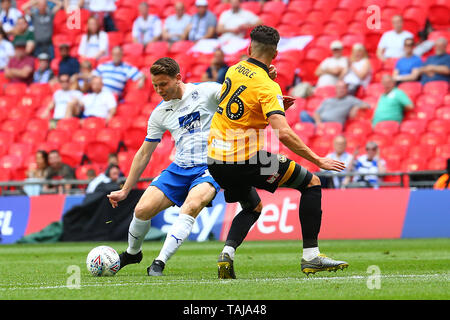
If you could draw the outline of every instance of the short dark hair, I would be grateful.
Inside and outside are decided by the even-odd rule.
[[[251,40],[260,43],[264,45],[277,46],[280,39],[280,35],[276,29],[268,26],[262,25],[255,27],[251,32],[250,36]]]
[[[252,44],[252,48],[265,53],[269,53],[273,54],[277,50],[277,46],[280,40],[280,35],[276,29],[265,25],[261,25],[256,27],[251,31],[250,36]]]
[[[150,69],[150,73],[154,76],[162,74],[167,75],[171,77],[175,77],[176,75],[180,73],[180,68],[177,62],[173,59],[168,57],[158,59],[156,62],[154,62]]]

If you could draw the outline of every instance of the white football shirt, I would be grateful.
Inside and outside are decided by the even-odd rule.
[[[182,99],[173,99],[169,101],[162,101],[155,109],[150,116],[148,123],[147,135],[145,140],[151,142],[160,141],[165,131],[168,130],[172,135],[175,141],[176,153],[174,162],[179,166],[185,168],[200,165],[205,165],[207,162],[207,144],[210,128],[212,118],[218,107],[221,89],[222,85],[215,82],[205,82],[197,84],[187,83]]]

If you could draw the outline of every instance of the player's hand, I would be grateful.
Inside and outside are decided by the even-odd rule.
[[[285,111],[291,107],[294,103],[295,102],[295,98],[290,96],[283,96],[283,103]]]
[[[123,189],[121,190],[111,192],[108,196],[107,194],[107,196],[113,208],[119,207],[118,206],[118,202],[119,202],[127,198],[128,194],[129,193],[124,190]]]
[[[332,158],[320,158],[320,159],[317,165],[322,169],[327,170],[335,171],[339,172],[345,169],[345,165],[343,162],[331,159]]]
[[[277,76],[277,70],[275,66],[274,65],[270,65],[269,70],[269,77],[273,80],[275,80]]]

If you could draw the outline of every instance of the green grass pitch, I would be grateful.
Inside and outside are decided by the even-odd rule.
[[[98,245],[110,245],[119,252],[126,248],[126,243],[68,243],[28,245],[0,245],[0,299],[147,299],[229,300],[242,299],[251,300],[266,299],[270,300],[327,299],[450,299],[450,239],[403,239],[399,240],[348,240],[320,241],[321,252],[337,259],[345,260],[351,265],[345,271],[317,273],[308,277],[300,271],[301,241],[245,242],[237,253],[235,262],[236,280],[217,280],[216,260],[224,243],[214,241],[201,243],[186,242],[166,266],[164,277],[156,278],[146,276],[146,268],[156,256],[162,246],[162,242],[146,242],[143,249],[144,259],[140,264],[128,266],[113,277],[94,278],[88,274],[85,264],[86,256],[90,249]],[[67,284],[76,284],[76,269],[70,269],[74,265],[81,269],[79,288],[69,288]],[[372,270],[380,270],[379,278]]]

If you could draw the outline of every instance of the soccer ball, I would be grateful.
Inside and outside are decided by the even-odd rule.
[[[117,273],[120,268],[120,259],[118,253],[112,248],[108,246],[99,246],[92,249],[89,253],[87,257],[86,263],[88,271],[94,276],[113,276]]]

